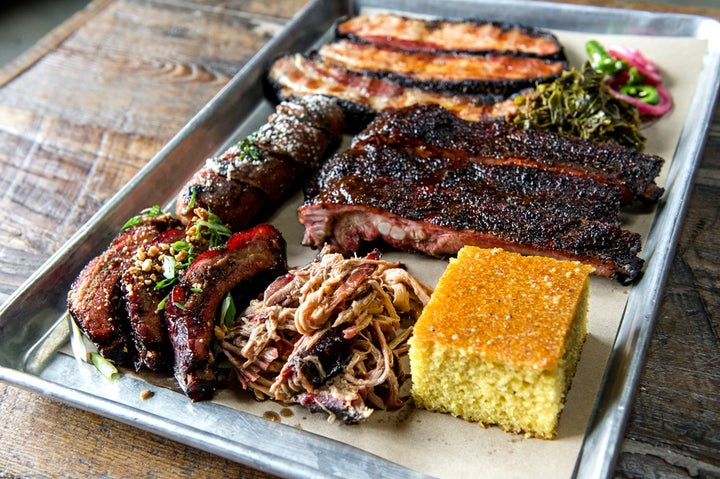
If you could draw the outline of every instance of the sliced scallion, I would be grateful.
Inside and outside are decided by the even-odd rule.
[[[113,379],[119,376],[119,373],[116,367],[110,361],[103,357],[99,353],[93,352],[89,354],[92,363],[96,368],[99,372],[109,379]]]
[[[228,328],[232,326],[235,320],[236,313],[236,309],[232,295],[228,292],[221,305],[220,318],[220,324],[228,327]]]

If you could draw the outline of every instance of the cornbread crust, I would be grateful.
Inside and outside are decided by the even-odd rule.
[[[581,263],[534,256],[528,257],[498,249],[483,249],[466,245],[450,263],[415,327],[409,354],[413,385],[412,394],[417,407],[444,412],[487,425],[497,425],[508,431],[549,439],[555,437],[558,421],[587,333],[587,308],[589,292],[589,275],[594,269]]]

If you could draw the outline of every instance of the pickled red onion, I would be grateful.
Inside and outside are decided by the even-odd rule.
[[[637,49],[621,46],[610,46],[607,50],[612,57],[626,61],[630,66],[634,66],[645,77],[647,85],[648,84],[654,85],[662,83],[663,79],[661,74],[655,63],[645,58],[643,54]]]
[[[638,99],[621,93],[613,88],[612,90],[615,97],[623,100],[636,106],[642,116],[651,117],[659,117],[667,113],[672,108],[672,100],[668,91],[662,86],[662,85],[658,84],[653,86],[657,89],[661,101],[655,105],[646,103]]]
[[[607,49],[608,54],[614,58],[624,60],[631,67],[635,67],[644,77],[644,84],[650,85],[656,89],[660,98],[659,104],[648,104],[636,98],[620,93],[618,90],[620,86],[613,78],[609,78],[608,84],[616,97],[633,104],[637,106],[642,116],[655,118],[666,114],[672,107],[672,99],[668,91],[662,86],[663,78],[655,63],[649,60],[637,49],[621,46],[612,46]]]

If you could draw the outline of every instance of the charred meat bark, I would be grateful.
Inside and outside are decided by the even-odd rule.
[[[317,53],[325,62],[335,64],[359,73],[387,79],[407,87],[439,92],[452,92],[460,94],[482,94],[506,97],[525,89],[534,87],[536,83],[548,82],[556,79],[568,64],[560,61],[497,54],[475,55],[455,53],[403,51],[399,49],[340,40],[322,46]]]
[[[337,99],[344,110],[348,120],[349,130],[356,132],[363,129],[376,113],[388,108],[401,108],[417,104],[436,104],[448,109],[461,118],[474,121],[478,120],[505,117],[515,113],[516,109],[513,100],[503,100],[499,95],[469,95],[430,91],[404,86],[386,79],[363,75],[339,66],[328,63],[317,57],[310,58],[299,54],[281,56],[272,64],[267,77],[268,86],[276,98],[281,100],[318,94],[331,96]]]
[[[427,195],[444,195],[453,196],[459,192],[468,196],[474,196],[483,206],[505,204],[505,208],[521,210],[544,210],[555,215],[570,218],[584,218],[616,225],[620,224],[620,188],[591,178],[517,164],[497,164],[468,161],[464,158],[420,149],[411,149],[395,144],[377,142],[364,144],[359,148],[351,148],[337,155],[324,166],[314,181],[307,185],[305,191],[307,197],[314,197],[325,192],[343,192],[342,184],[358,178],[369,185],[376,184],[381,191],[386,189],[385,184],[390,181],[395,186],[409,189],[420,195],[417,202],[421,203]],[[379,191],[378,205],[389,202]]]
[[[508,54],[544,57],[549,58],[564,58],[563,50],[558,40],[548,32],[529,27],[477,20],[456,21],[447,19],[435,20],[418,19],[389,14],[376,14],[374,15],[361,15],[349,18],[339,23],[336,28],[336,36],[364,42],[416,51],[432,51],[484,53],[498,52]]]
[[[188,397],[195,401],[209,398],[217,387],[217,378],[214,347],[216,318],[219,306],[227,294],[239,285],[254,280],[261,283],[264,279],[268,282],[286,270],[285,253],[285,243],[280,233],[273,226],[262,224],[253,228],[233,235],[224,248],[213,249],[196,258],[173,289],[166,306],[166,316],[169,336],[173,347],[175,375],[179,384]]]
[[[305,98],[290,100],[279,105],[267,123],[254,133],[220,155],[210,159],[189,181],[178,196],[176,214],[184,222],[189,221],[188,215],[198,206],[218,215],[235,231],[245,228],[258,218],[267,208],[277,204],[311,171],[317,167],[331,147],[336,144],[344,128],[344,116],[342,110],[332,98],[313,96]]]
[[[136,351],[131,338],[132,333],[122,298],[121,277],[131,258],[138,248],[150,241],[159,233],[177,224],[169,214],[155,215],[145,214],[132,226],[120,232],[104,252],[89,262],[74,281],[68,295],[68,309],[73,319],[82,331],[96,346],[101,355],[119,365],[130,365],[135,358]]]
[[[359,178],[352,178],[332,187],[342,189],[342,201],[337,201],[338,195],[320,195],[305,203],[300,209],[300,220],[305,226],[304,244],[316,247],[328,242],[347,251],[360,251],[365,243],[373,244],[380,240],[398,249],[423,252],[435,256],[447,256],[455,254],[464,244],[489,248],[498,247],[525,254],[539,254],[560,259],[576,260],[596,267],[596,274],[613,278],[624,284],[632,282],[640,273],[644,261],[636,256],[642,247],[639,235],[609,224],[580,218],[558,217],[540,209],[507,207],[501,203],[485,203],[483,198],[463,195],[463,191],[408,189],[391,181],[383,182],[382,188],[372,187]]]
[[[499,164],[518,164],[592,178],[619,187],[621,191],[623,205],[638,200],[649,203],[656,202],[664,191],[654,183],[665,160],[657,156],[644,154],[630,148],[612,144],[595,142],[557,133],[523,129],[503,122],[470,122],[459,119],[446,110],[432,105],[401,109],[379,117],[365,130],[354,138],[352,147],[359,149],[364,144],[392,144],[401,145],[409,151],[434,152],[439,155],[449,155],[469,161]]]

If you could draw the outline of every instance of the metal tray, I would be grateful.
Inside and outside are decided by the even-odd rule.
[[[608,477],[612,472],[654,322],[660,298],[684,215],[686,202],[700,158],[720,82],[720,23],[703,17],[536,2],[484,0],[446,0],[439,2],[405,0],[356,1],[313,0],[232,79],[227,86],[60,250],[49,259],[0,309],[0,379],[70,404],[112,418],[274,474],[289,477],[427,477],[422,474],[347,444],[280,424],[216,403],[191,403],[180,393],[160,387],[152,401],[141,401],[140,392],[147,384],[126,374],[117,381],[102,381],[81,371],[72,356],[57,353],[68,344],[68,329],[63,317],[68,286],[89,259],[104,249],[124,220],[151,204],[169,204],[184,181],[208,157],[224,148],[229,142],[254,130],[265,118],[269,107],[262,98],[261,77],[268,62],[284,51],[304,51],[319,42],[339,17],[368,8],[382,8],[444,17],[477,18],[588,33],[609,33],[703,39],[708,40],[703,64],[683,127],[665,182],[667,192],[663,203],[658,206],[642,255],[649,260],[642,280],[631,288],[573,473],[577,477]],[[188,163],[187,158],[197,158],[197,164]]]

